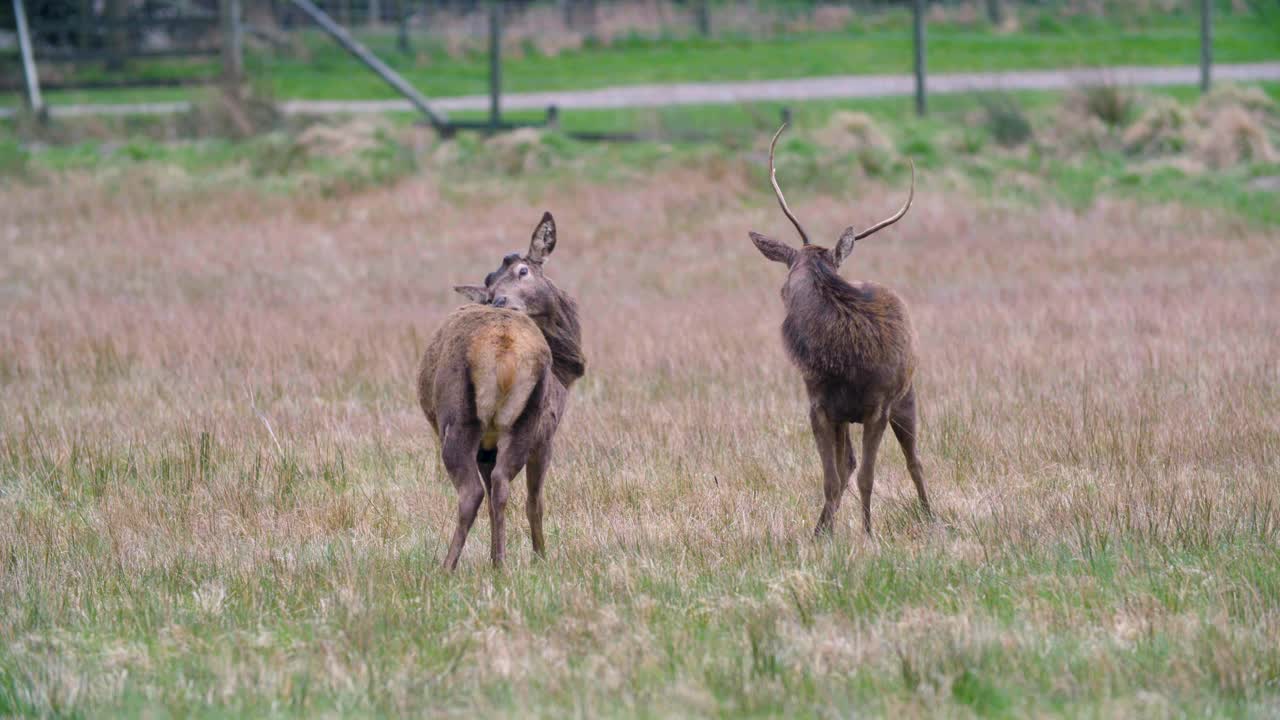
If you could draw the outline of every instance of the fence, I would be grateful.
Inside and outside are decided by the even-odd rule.
[[[1020,22],[1046,34],[1064,19],[1092,13],[1105,22],[1140,23],[1144,5],[1183,6],[1186,23],[1201,23],[1201,84],[1208,88],[1212,62],[1212,19],[1215,12],[1239,12],[1241,3],[1264,0],[1094,0],[849,0],[842,2],[795,0],[430,0],[318,0],[313,7],[349,33],[387,73],[449,65],[448,59],[487,57],[489,62],[482,78],[470,68],[465,93],[490,93],[489,128],[506,127],[501,111],[503,57],[546,57],[550,73],[559,54],[609,45],[627,47],[668,40],[695,41],[704,37],[730,43],[818,34],[840,43],[883,33],[910,33],[918,113],[927,112],[928,73],[925,63],[929,24],[1014,28]],[[260,75],[298,73],[302,67],[332,69],[335,76],[355,71],[316,29],[315,15],[296,0],[27,0],[34,55],[51,87],[100,87],[130,85],[172,85],[241,76],[242,42],[251,48],[251,62]],[[407,82],[390,80],[400,94],[423,106]],[[182,60],[157,73],[148,64],[158,57]],[[0,77],[9,88],[21,87],[11,71]],[[72,71],[48,70],[50,64],[65,63]],[[465,85],[443,76],[449,89]],[[438,95],[431,85],[418,89]]]

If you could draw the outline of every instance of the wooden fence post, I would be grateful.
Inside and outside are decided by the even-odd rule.
[[[40,89],[36,66],[34,61],[33,50],[24,5],[24,0],[13,0],[16,27],[19,38],[21,56],[28,93],[28,100],[32,110],[36,117],[42,119],[46,116],[46,112]]]
[[[230,85],[236,85],[243,78],[243,48],[241,11],[240,0],[220,0],[220,13],[222,36],[222,59],[224,80]]]
[[[496,133],[501,123],[501,110],[500,106],[501,86],[501,44],[502,40],[501,17],[502,8],[499,0],[490,0],[489,17],[489,53],[490,75],[489,79],[490,105],[490,131]]]
[[[107,52],[106,65],[108,70],[119,70],[123,68],[128,50],[128,37],[124,27],[125,17],[125,0],[105,0],[105,19]]]
[[[986,0],[987,11],[988,19],[992,26],[999,26],[1003,21],[1002,10],[999,0]]]
[[[1209,92],[1211,84],[1212,50],[1212,28],[1213,0],[1201,0],[1201,42],[1200,65],[1200,85],[1202,93]]]
[[[915,80],[915,102],[917,115],[924,116],[927,110],[926,89],[926,51],[925,20],[926,0],[914,0],[913,5],[914,66]]]
[[[410,15],[408,11],[408,4],[409,0],[396,0],[396,8],[398,28],[397,33],[397,41],[398,49],[405,54],[410,54],[412,50],[409,31],[409,21]]]

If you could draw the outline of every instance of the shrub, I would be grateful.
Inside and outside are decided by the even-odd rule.
[[[1069,102],[1077,107],[1083,115],[1096,118],[1109,128],[1119,128],[1127,124],[1133,115],[1136,105],[1135,93],[1131,90],[1115,84],[1105,83],[1080,88],[1069,97]]]
[[[1032,138],[1033,130],[1028,117],[1014,98],[1005,94],[987,94],[979,97],[979,101],[982,106],[982,124],[993,139],[999,144],[1005,147],[1014,147],[1022,145]]]

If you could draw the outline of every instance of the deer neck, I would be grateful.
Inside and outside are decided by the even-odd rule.
[[[541,330],[552,353],[553,373],[558,381],[567,388],[585,373],[585,360],[581,345],[581,333],[576,304],[570,297],[556,288],[552,305],[548,312],[534,319]]]
[[[807,270],[800,282],[793,283],[787,302],[787,314],[783,326],[784,343],[793,361],[801,368],[818,375],[843,375],[860,362],[872,359],[879,354],[878,346],[883,342],[884,330],[874,298],[866,292],[846,282],[831,268],[817,266]]]

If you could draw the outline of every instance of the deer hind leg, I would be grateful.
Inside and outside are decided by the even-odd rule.
[[[480,470],[476,462],[476,454],[480,440],[479,428],[465,426],[457,423],[447,424],[442,437],[442,459],[458,493],[458,512],[455,530],[443,566],[448,571],[455,571],[465,542],[485,495]]]
[[[526,468],[527,495],[526,510],[534,552],[540,557],[545,557],[545,542],[542,525],[543,513],[543,505],[541,492],[545,475],[551,457],[551,445],[549,441],[542,444],[531,453]]]
[[[810,409],[811,425],[823,468],[825,502],[814,532],[817,537],[831,532],[834,518],[847,482],[847,475],[841,475],[843,465],[840,461],[838,430],[843,424],[834,422],[822,409],[815,406]]]
[[[857,466],[856,456],[853,450],[850,435],[850,423],[840,423],[836,430],[837,456],[837,469],[846,489],[852,479],[852,475]]]
[[[908,470],[917,492],[923,514],[927,517],[932,517],[931,507],[927,495],[922,466],[916,451],[917,423],[917,416],[914,390],[912,389],[894,406],[890,422],[895,435],[903,451]]]
[[[863,461],[857,475],[857,482],[862,505],[862,515],[864,530],[867,535],[871,536],[871,498],[874,481],[874,469],[879,445],[888,420],[887,413],[879,412],[875,417],[865,419],[863,423]]]
[[[510,489],[510,483],[528,463],[536,442],[545,393],[545,380],[539,382],[529,395],[525,407],[512,426],[501,432],[494,467],[490,477],[490,491],[489,506],[491,517],[491,557],[495,568],[501,568],[505,558],[505,511]]]

